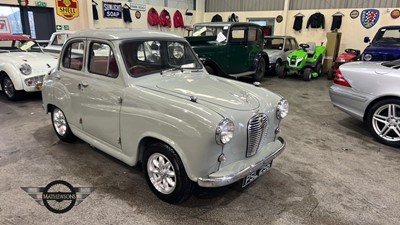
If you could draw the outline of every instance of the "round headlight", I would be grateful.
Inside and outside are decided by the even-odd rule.
[[[21,64],[20,68],[19,68],[22,74],[27,75],[31,74],[32,70],[30,65],[26,63],[22,63],[24,64]]]
[[[217,143],[222,145],[227,143],[232,139],[234,132],[234,124],[231,120],[227,119],[223,119],[218,125],[216,129],[216,136],[215,134],[216,141]]]
[[[372,59],[372,55],[370,54],[365,54],[364,56],[364,60],[367,61],[373,60]]]
[[[277,108],[277,117],[278,119],[282,119],[286,117],[289,111],[289,105],[287,100],[285,99],[283,99],[278,103]]]

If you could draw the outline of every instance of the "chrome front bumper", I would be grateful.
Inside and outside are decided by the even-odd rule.
[[[240,180],[240,179],[244,178],[252,173],[256,171],[264,166],[269,163],[283,152],[286,146],[286,143],[283,138],[279,137],[278,138],[277,140],[281,143],[279,147],[277,149],[267,156],[250,165],[243,169],[225,176],[215,177],[211,177],[211,175],[207,178],[198,178],[197,182],[199,186],[204,187],[219,187],[228,185]]]

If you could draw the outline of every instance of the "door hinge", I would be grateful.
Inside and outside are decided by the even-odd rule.
[[[82,118],[80,118],[79,121],[80,124],[82,124]]]
[[[118,97],[118,101],[121,105],[123,101],[123,98],[122,97]]]
[[[119,137],[118,140],[118,144],[121,144],[121,137]]]

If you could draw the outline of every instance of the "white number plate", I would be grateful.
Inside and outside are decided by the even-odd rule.
[[[268,163],[267,163],[262,167],[256,171],[252,172],[251,174],[246,177],[242,179],[242,188],[246,187],[248,185],[258,178],[258,177],[262,175],[271,169],[272,162]]]

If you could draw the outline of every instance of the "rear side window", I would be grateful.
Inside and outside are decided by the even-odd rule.
[[[115,57],[114,53],[110,45],[109,45],[105,43],[93,42],[90,44],[89,53],[89,59],[88,68],[89,72],[96,74],[114,78],[118,77],[119,71],[117,63]]]
[[[76,70],[82,70],[83,66],[83,61],[84,45],[83,41],[77,41],[75,42],[69,43],[67,47],[65,48],[64,53],[62,59],[62,66],[65,68]]]
[[[252,27],[250,29],[249,27],[248,34],[248,42],[251,43],[256,41],[257,39],[257,29]]]

